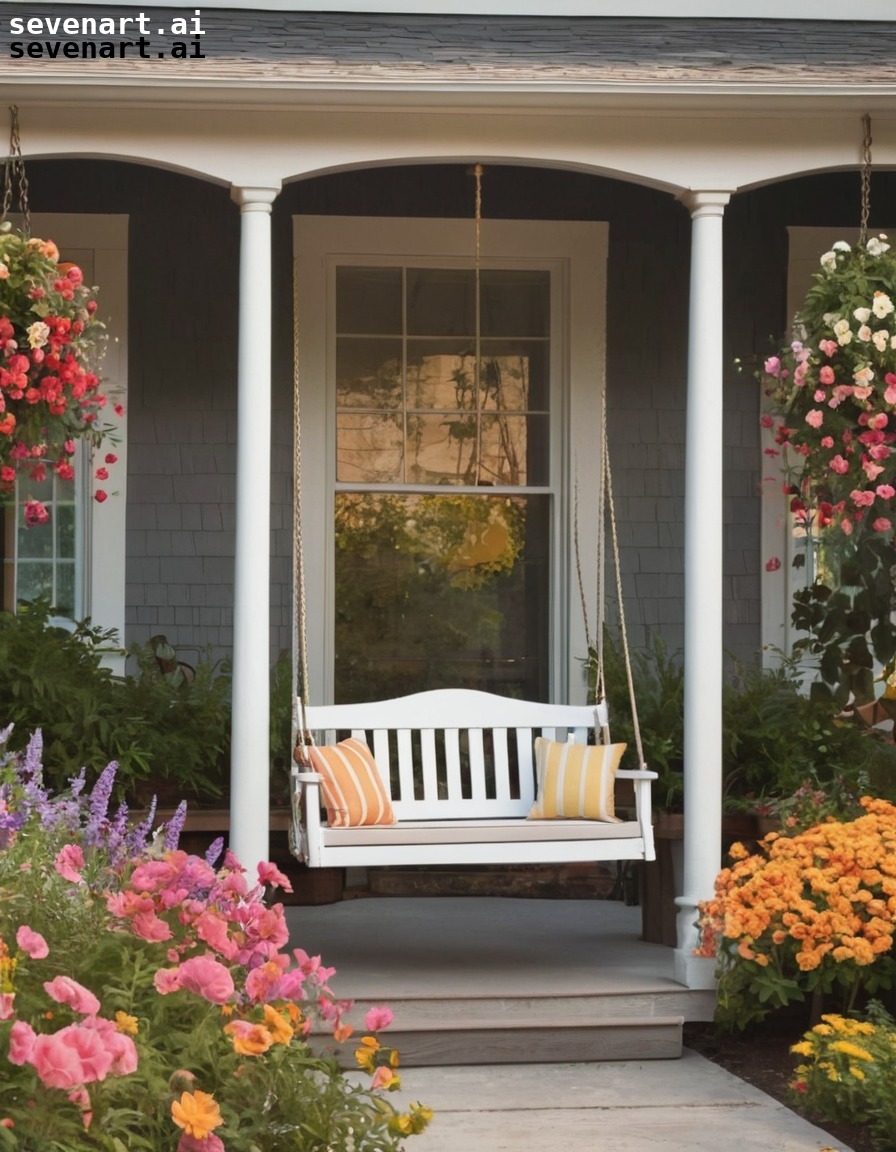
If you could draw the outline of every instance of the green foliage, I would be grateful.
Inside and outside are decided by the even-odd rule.
[[[16,724],[9,746],[22,749],[33,729],[42,729],[50,785],[59,788],[83,766],[97,774],[111,759],[119,763],[119,786],[134,799],[146,801],[162,780],[176,782],[179,793],[208,797],[219,796],[226,777],[230,721],[230,680],[226,669],[202,662],[191,679],[178,670],[162,671],[150,646],[131,648],[138,672],[119,679],[101,664],[105,654],[119,651],[114,633],[81,621],[72,631],[53,625],[46,602],[20,606],[19,613],[0,612],[0,725]]]
[[[792,620],[794,627],[808,635],[795,644],[796,654],[809,656],[817,666],[820,679],[812,687],[813,697],[844,707],[851,701],[860,705],[875,699],[874,664],[892,666],[896,652],[896,627],[893,620],[893,573],[896,568],[896,549],[890,539],[877,535],[861,535],[849,546],[843,546],[836,583],[819,581],[795,593]]]
[[[866,789],[878,796],[896,799],[896,746],[885,742],[879,734],[840,716],[840,710],[830,696],[805,695],[793,662],[770,669],[737,667],[722,689],[723,721],[722,767],[726,807],[756,810],[773,798],[789,797],[807,784],[843,799],[838,814],[853,815],[855,800]],[[670,656],[661,638],[654,638],[650,648],[632,653],[632,673],[645,761],[660,777],[654,788],[655,805],[662,810],[680,810],[683,796],[684,698],[684,670],[680,658]],[[604,652],[606,687],[613,739],[628,744],[625,766],[634,766],[634,732],[625,668],[620,654],[608,637]],[[593,691],[597,657],[592,649],[586,665]]]
[[[680,809],[683,795],[683,751],[684,673],[681,661],[669,654],[661,637],[654,637],[650,648],[632,653],[632,671],[638,718],[645,760],[649,768],[660,775],[654,786],[655,805],[664,811]],[[607,635],[604,645],[604,661],[607,699],[613,741],[628,744],[623,763],[623,767],[637,767],[633,719],[625,665],[622,656]],[[594,692],[597,669],[597,651],[591,648],[586,665],[590,691]]]

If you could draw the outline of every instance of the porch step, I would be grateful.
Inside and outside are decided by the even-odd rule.
[[[559,1020],[551,1013],[534,1013],[520,1018],[504,1015],[484,1016],[471,1004],[464,1009],[456,1008],[454,1018],[434,1022],[394,1023],[383,1036],[383,1041],[399,1050],[402,1067],[442,1066],[479,1064],[550,1063],[675,1059],[681,1056],[683,1018],[679,1016],[627,1017],[616,1018],[603,1016]],[[338,1057],[343,1067],[355,1067],[354,1044],[351,1040],[339,1049]]]
[[[683,1021],[708,1015],[693,1004],[685,1011],[688,993],[684,988],[680,993],[629,995],[579,995],[534,997],[464,996],[392,998],[389,1002],[395,1021],[381,1036],[383,1042],[398,1049],[402,1066],[515,1063],[542,1063],[664,1059],[675,1059],[681,1055]],[[338,1058],[345,1067],[353,1067],[357,1037],[363,1034],[363,1020],[372,1001],[356,1000],[350,1016],[356,1030],[354,1037],[338,1050]]]

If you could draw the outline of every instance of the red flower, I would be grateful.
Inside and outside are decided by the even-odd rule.
[[[104,467],[98,467],[95,473],[95,479],[104,481],[107,480],[109,476],[108,469]]]
[[[109,497],[106,491],[102,489],[98,489],[94,494],[94,498],[96,502],[101,503],[105,501]]]

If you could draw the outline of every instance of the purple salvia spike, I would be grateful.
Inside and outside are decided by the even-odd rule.
[[[172,851],[177,848],[180,836],[186,819],[187,807],[186,801],[181,801],[172,817],[167,823],[165,827],[165,831],[164,846],[166,850]]]
[[[145,819],[133,827],[129,840],[129,850],[134,857],[146,851],[152,833],[157,807],[157,797],[153,794]]]
[[[215,868],[222,854],[224,845],[224,840],[223,836],[218,836],[210,845],[205,855],[205,861],[211,868]]]

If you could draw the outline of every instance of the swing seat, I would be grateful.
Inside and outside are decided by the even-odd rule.
[[[306,863],[311,867],[352,866],[556,863],[654,859],[650,784],[657,774],[647,770],[617,770],[615,779],[631,792],[626,801],[616,794],[618,823],[576,818],[528,819],[536,794],[534,739],[539,736],[562,743],[586,744],[592,731],[606,732],[606,705],[575,706],[528,702],[470,690],[441,689],[378,702],[304,707],[306,727],[317,734],[317,743],[331,745],[347,735],[367,745],[395,816],[395,823],[332,828],[326,821],[319,773],[299,770],[294,773],[297,795],[301,795],[302,831]]]

